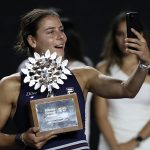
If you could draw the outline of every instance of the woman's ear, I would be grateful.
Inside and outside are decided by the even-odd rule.
[[[141,35],[144,36],[144,34],[145,33],[141,32]]]
[[[31,35],[28,35],[27,39],[28,43],[32,48],[36,48],[36,42],[35,38]]]

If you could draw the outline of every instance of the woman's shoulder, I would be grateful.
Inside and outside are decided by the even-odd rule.
[[[95,68],[90,66],[86,66],[84,67],[76,68],[71,70],[72,72],[76,77],[77,78],[79,78],[86,83],[88,81],[91,79],[95,79],[93,78],[96,77],[96,76],[101,74],[102,73]]]
[[[13,82],[18,81],[19,80],[20,82],[20,73],[18,72],[19,73],[15,73],[8,76],[3,77],[1,80],[2,83]]]
[[[92,72],[91,73],[95,70],[97,70],[93,67],[89,66],[81,66],[83,67],[72,68],[71,70],[73,74],[76,74],[83,75],[81,74],[85,75],[86,74],[87,76],[87,72],[88,73]]]
[[[15,106],[17,102],[19,93],[20,91],[20,74],[18,73],[14,74],[13,74],[5,77],[0,80],[0,103],[10,104]]]
[[[98,62],[96,66],[96,70],[97,69],[103,73],[105,73],[107,69],[108,65],[108,61],[107,60],[103,60],[103,61]]]
[[[21,76],[20,78],[20,73],[16,73],[11,75],[10,75],[2,78],[0,81],[0,89],[3,91],[13,91],[19,88],[17,87],[20,87],[20,82]]]
[[[96,69],[90,66],[84,66],[86,67],[75,68],[71,70],[74,75],[76,78],[81,87],[82,87],[83,91],[84,91],[84,90],[88,85],[88,83],[98,76],[99,73],[100,75],[100,72]]]

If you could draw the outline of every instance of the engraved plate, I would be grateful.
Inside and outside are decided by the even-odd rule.
[[[41,132],[53,131],[55,133],[61,133],[79,130],[83,128],[80,111],[77,97],[75,93],[74,94],[70,94],[66,95],[51,97],[40,99],[38,99],[30,101],[30,105],[31,115],[33,126],[39,127]]]

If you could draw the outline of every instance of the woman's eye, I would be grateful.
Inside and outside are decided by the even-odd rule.
[[[117,32],[116,35],[121,37],[126,35],[122,32]]]
[[[46,32],[48,33],[46,34],[51,34],[55,31],[52,30],[50,30]]]
[[[49,31],[48,34],[52,34],[53,32],[54,31]]]
[[[59,30],[62,32],[64,32],[64,28],[63,28]]]

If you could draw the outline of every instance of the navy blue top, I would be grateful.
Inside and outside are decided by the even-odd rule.
[[[56,137],[55,138],[48,141],[41,149],[42,150],[71,150],[75,149],[80,150],[82,149],[87,150],[89,149],[88,144],[86,140],[86,137],[84,132],[85,128],[85,102],[82,90],[74,75],[72,74],[73,75],[68,75],[68,79],[66,80],[64,80],[64,84],[62,85],[60,85],[60,89],[54,89],[53,92],[55,96],[63,95],[68,94],[68,88],[70,89],[74,89],[74,92],[77,94],[79,105],[82,121],[84,128],[81,130],[60,134]],[[20,94],[18,100],[17,109],[15,115],[13,119],[16,125],[18,132],[18,133],[22,133],[28,130],[31,126],[30,122],[28,106],[28,102],[34,99],[38,99],[45,98],[47,95],[47,91],[46,91],[43,93],[42,93],[38,90],[34,90],[33,87],[29,87],[29,86],[28,82],[26,85],[23,81],[24,80],[24,76],[22,73],[21,76],[21,85]],[[30,150],[35,150],[34,148],[28,147],[25,149]]]

